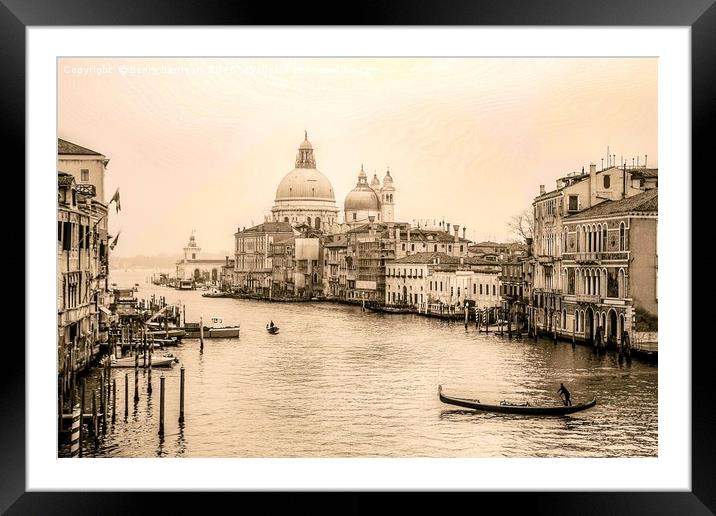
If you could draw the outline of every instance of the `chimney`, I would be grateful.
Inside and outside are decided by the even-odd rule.
[[[590,165],[590,172],[589,170],[590,175],[592,175],[596,173],[596,164],[592,163]]]
[[[645,153],[645,165],[644,165],[646,169],[647,163],[647,157],[648,157]]]
[[[407,241],[410,242],[411,238],[411,231],[410,226],[407,230]]]
[[[463,239],[466,239],[466,227],[464,227],[462,228],[463,232]]]
[[[545,185],[540,185],[540,195],[544,195],[545,193]]]
[[[460,226],[456,224],[452,227],[454,228],[455,236],[454,241],[457,243],[459,240],[459,230]]]
[[[226,266],[230,265],[229,264],[229,256],[226,256]]]
[[[446,231],[449,235],[450,231],[450,227],[451,225],[450,223],[446,223]]]

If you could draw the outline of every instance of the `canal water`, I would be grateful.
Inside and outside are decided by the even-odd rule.
[[[151,270],[113,271],[110,281],[122,286],[140,285],[137,297],[165,296],[167,302],[183,301],[188,321],[221,317],[224,325],[241,324],[239,339],[207,339],[201,352],[198,339],[185,339],[179,347],[169,349],[186,369],[185,423],[178,425],[180,366],[152,370],[152,394],[147,394],[148,372],[139,369],[139,402],[134,404],[134,369],[111,369],[117,384],[117,418],[97,444],[83,445],[84,457],[613,457],[658,456],[657,366],[637,359],[620,366],[616,354],[594,355],[588,347],[561,342],[518,340],[478,332],[474,326],[416,316],[363,312],[360,307],[330,303],[269,303],[260,301],[201,297],[202,291],[181,291],[148,283]],[[570,390],[574,404],[597,397],[596,407],[570,416],[548,417],[480,413],[441,403],[436,392],[440,383],[446,393],[497,403],[501,401],[560,404],[557,392],[561,381]],[[160,375],[166,378],[165,437],[158,437]],[[129,415],[124,419],[124,374],[129,380]],[[269,335],[264,328],[271,319],[281,329],[277,335]],[[90,374],[89,387],[97,380]]]

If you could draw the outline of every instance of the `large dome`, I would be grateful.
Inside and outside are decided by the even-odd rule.
[[[379,210],[379,200],[377,195],[370,187],[359,185],[346,196],[344,206],[344,210],[358,211],[367,210]]]
[[[306,200],[322,200],[335,201],[335,195],[331,184],[327,177],[315,168],[295,168],[284,177],[279,184],[276,193],[276,201],[301,199]]]

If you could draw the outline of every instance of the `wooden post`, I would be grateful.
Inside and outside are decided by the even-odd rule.
[[[72,409],[71,431],[70,448],[70,453],[71,457],[75,457],[79,455],[80,446],[81,442],[80,436],[81,420],[82,416],[81,411],[79,405],[75,405]]]
[[[489,311],[486,311],[485,323],[486,325],[486,331],[485,329],[486,334],[489,334]]]
[[[112,379],[112,423],[114,424],[116,420],[116,379]]]
[[[142,338],[143,360],[143,367],[146,368],[147,366],[147,334],[146,327],[142,329],[142,333],[143,337]]]
[[[135,376],[134,381],[135,379],[134,400],[135,404],[139,401],[138,382],[138,370],[139,369],[135,368]]]
[[[163,373],[160,378],[160,414],[159,433],[160,437],[164,435],[164,411],[165,389],[165,378]]]
[[[102,430],[103,434],[106,434],[106,422],[107,404],[108,400],[105,394],[104,383],[100,387],[100,398],[101,416]],[[104,382],[104,372],[102,376],[102,381]]]
[[[465,318],[464,323],[466,331],[467,330],[468,324],[468,313],[469,307],[468,309],[467,303],[464,308]]]
[[[92,426],[91,428],[93,437],[95,437],[95,441],[97,441],[98,426],[97,407],[97,392],[93,390],[92,397]]]
[[[165,337],[167,340],[169,336],[168,333],[168,316],[165,312],[165,319],[164,317],[165,327]]]
[[[180,371],[180,410],[179,417],[178,421],[180,424],[184,422],[184,406],[185,384],[185,369],[182,364]]]
[[[200,350],[203,350],[204,345],[203,328],[203,317],[200,315],[199,323],[200,327]]]
[[[82,378],[81,387],[81,396],[80,419],[80,442],[79,457],[82,457],[82,445],[84,434],[84,421],[85,399],[85,378]]]
[[[186,324],[186,307],[183,303],[182,305],[182,309],[183,311],[182,320],[185,327]]]
[[[125,421],[127,421],[128,417],[128,394],[129,390],[128,381],[128,373],[125,373]]]

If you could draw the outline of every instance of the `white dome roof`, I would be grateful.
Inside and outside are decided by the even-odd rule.
[[[377,194],[369,187],[360,185],[346,195],[344,206],[344,210],[358,211],[361,210],[379,210],[379,200]]]
[[[327,177],[315,168],[295,168],[284,177],[279,184],[276,193],[276,201],[296,199],[323,200],[335,201],[335,195],[331,184]]]

